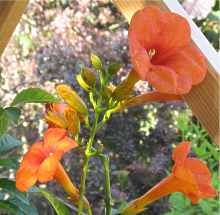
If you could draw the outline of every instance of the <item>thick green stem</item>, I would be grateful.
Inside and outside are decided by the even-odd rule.
[[[83,167],[83,170],[81,178],[80,189],[80,197],[78,209],[78,215],[82,215],[83,209],[83,200],[86,188],[86,180],[88,171],[89,161],[91,156],[91,151],[92,147],[96,132],[98,123],[99,116],[99,112],[95,111],[94,123],[91,132],[90,137],[87,144],[85,152]]]
[[[105,189],[106,195],[105,199],[106,207],[106,215],[111,215],[112,213],[112,201],[111,192],[110,175],[110,171],[109,173],[110,168],[109,161],[109,157],[105,155],[101,154],[100,157],[103,164],[104,169],[105,181]]]

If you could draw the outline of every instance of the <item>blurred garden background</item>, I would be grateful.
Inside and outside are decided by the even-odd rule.
[[[128,24],[112,3],[106,0],[31,0],[0,61],[0,86],[1,106],[9,105],[16,93],[27,87],[40,87],[50,92],[55,92],[54,86],[58,83],[67,83],[77,90],[86,101],[85,95],[76,82],[75,76],[83,65],[90,66],[90,54],[95,53],[101,57],[106,65],[113,61],[120,61],[124,64],[113,83],[118,83],[125,77],[131,66],[128,50]],[[96,140],[104,144],[106,151],[110,153],[111,163],[112,194],[114,201],[114,208],[120,208],[128,201],[142,194],[167,175],[172,167],[171,152],[174,145],[184,139],[193,141],[192,153],[207,163],[213,174],[213,184],[218,190],[219,186],[218,164],[219,158],[219,150],[213,143],[205,130],[201,126],[184,102],[171,102],[164,104],[155,103],[140,107],[132,108],[121,113],[116,113],[103,129],[99,131]],[[15,127],[12,123],[9,133],[22,142],[15,148],[0,148],[1,157],[0,162],[0,177],[14,178],[14,172],[17,167],[18,160],[27,149],[29,145],[35,142],[41,135],[45,125],[43,119],[45,109],[43,105],[27,104],[22,107],[21,117]],[[143,214],[152,215],[219,215],[219,204],[218,199],[203,200],[198,205],[192,206],[189,201],[181,194],[175,193],[167,198],[163,198],[150,206]],[[181,3],[200,28],[215,49],[219,52],[219,23],[220,19],[219,0],[182,0]],[[87,197],[91,202],[96,215],[103,215],[104,199],[103,177],[101,165],[98,160],[92,159],[87,186]],[[16,214],[26,214],[27,207],[31,208],[30,214],[51,215],[55,213],[49,203],[41,197],[33,193],[28,194],[32,207],[20,203],[17,198],[22,198],[22,195],[11,192],[10,188],[5,188],[0,190],[0,199],[13,198],[15,210],[20,207]],[[82,163],[82,153],[77,150],[66,155],[64,164],[73,180],[79,185]],[[62,199],[65,195],[61,189],[52,182],[47,185],[47,189],[55,193]],[[139,93],[151,90],[147,83],[139,82],[134,90]],[[8,212],[4,208],[0,210],[0,214],[10,214],[14,211]],[[88,136],[87,132],[83,130],[83,136]],[[2,184],[7,182],[0,180],[0,189]],[[76,214],[73,207],[72,214]],[[0,207],[3,207],[0,200]]]

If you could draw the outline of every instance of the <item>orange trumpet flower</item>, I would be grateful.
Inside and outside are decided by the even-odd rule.
[[[31,187],[38,181],[42,183],[49,182],[47,181],[53,180],[56,173],[57,168],[59,165],[59,160],[62,158],[63,154],[74,148],[79,145],[73,140],[66,136],[66,130],[58,128],[50,128],[44,133],[44,137],[43,141],[40,141],[32,145],[28,152],[24,156],[19,169],[16,174],[16,187],[21,191],[27,191]]]
[[[76,111],[68,105],[67,104],[59,103],[56,103],[52,104],[47,104],[46,107],[46,111],[45,118],[50,127],[55,127],[67,129],[70,133],[74,135],[78,134],[80,126],[80,122],[79,117]]]
[[[193,85],[197,85],[204,80],[207,70],[207,63],[204,57],[201,53],[190,41],[191,33],[189,24],[185,18],[177,14],[170,12],[165,12],[154,6],[149,6],[136,12],[132,18],[129,29],[129,43],[131,59],[134,69],[141,80],[147,80],[158,92],[172,94],[177,94],[181,95],[189,92]]]
[[[211,186],[211,175],[209,170],[207,166],[201,160],[194,158],[188,158],[187,155],[189,153],[190,149],[191,142],[182,142],[174,149],[172,157],[175,163],[171,174],[160,182],[146,193],[142,196],[129,203],[129,205],[123,210],[122,215],[133,215],[142,212],[146,206],[160,198],[174,192],[181,192],[187,196],[191,200],[192,204],[196,204],[201,199],[206,198],[215,197],[217,193],[215,189]]]
[[[65,153],[78,146],[76,142],[70,138],[66,136],[67,134],[65,129],[57,128],[49,128],[44,134],[44,139],[32,145],[28,152],[25,154],[18,170],[16,173],[16,188],[22,192],[26,192],[30,188],[38,181],[42,183],[45,183],[54,179],[60,184],[69,195],[73,202],[78,203],[79,197],[79,191],[76,187],[71,181],[68,176],[60,162],[60,160]],[[87,209],[89,206],[88,200],[84,199]]]

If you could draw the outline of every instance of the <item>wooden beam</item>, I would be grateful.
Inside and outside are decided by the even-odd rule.
[[[190,18],[182,7],[177,0],[163,0],[159,1],[157,0],[153,1],[143,0],[113,0],[113,2],[122,13],[129,22],[130,22],[132,15],[138,10],[144,7],[148,4],[156,4],[160,6],[164,9],[177,13],[185,17],[189,21],[192,33],[191,35],[192,41],[202,52],[206,58],[208,62],[208,72],[204,82],[196,86],[191,90],[189,94],[185,95],[184,98],[187,103],[206,130],[207,130],[213,141],[215,143],[219,145],[220,136],[219,127],[219,84],[220,66],[220,62],[219,57],[217,53],[205,37],[200,30]]]
[[[21,16],[25,9],[28,3],[28,0],[1,0],[0,3],[0,55],[2,54],[11,36],[15,29],[15,28],[19,21],[21,17]]]

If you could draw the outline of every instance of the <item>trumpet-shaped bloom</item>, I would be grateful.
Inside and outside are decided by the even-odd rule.
[[[190,147],[191,143],[189,142],[183,142],[178,146],[177,146],[173,152],[173,156],[172,157],[175,163],[175,164],[172,171],[172,178],[174,185],[177,184],[177,187],[173,186],[176,190],[185,194],[191,201],[194,204],[198,203],[198,201],[202,198],[207,198],[216,196],[216,190],[212,187],[211,182],[211,174],[208,168],[205,163],[200,160],[196,158],[191,158],[187,157],[188,154],[190,150]]]
[[[53,180],[57,172],[57,168],[59,167],[59,160],[62,158],[63,154],[74,148],[79,145],[73,140],[66,136],[67,134],[65,129],[57,128],[49,128],[44,134],[44,139],[32,145],[28,152],[24,156],[22,161],[20,167],[16,173],[16,186],[18,190],[25,192],[31,187],[38,181],[42,183],[49,182],[47,181]]]
[[[130,203],[127,208],[123,211],[122,215],[133,215],[138,213],[144,210],[145,206],[160,198],[169,194],[173,192],[181,192],[187,196],[193,204],[197,204],[200,199],[214,197],[217,195],[216,190],[212,187],[211,182],[211,175],[209,170],[207,166],[200,160],[195,158],[191,158],[187,157],[190,150],[191,142],[182,142],[174,149],[172,157],[175,163],[171,174],[156,185],[145,194]]]
[[[190,41],[190,26],[185,18],[177,14],[170,12],[165,12],[154,6],[150,6],[136,12],[132,18],[129,29],[129,43],[131,60],[135,70],[141,80],[147,80],[158,91],[162,93],[175,94],[183,95],[189,92],[193,85],[199,84],[205,77],[207,70],[207,64],[205,58],[201,53]]]
[[[75,135],[79,132],[80,122],[77,112],[67,104],[61,104],[56,103],[52,104],[47,104],[46,107],[46,113],[45,118],[50,127],[55,127],[67,129],[68,131],[74,135]]]

